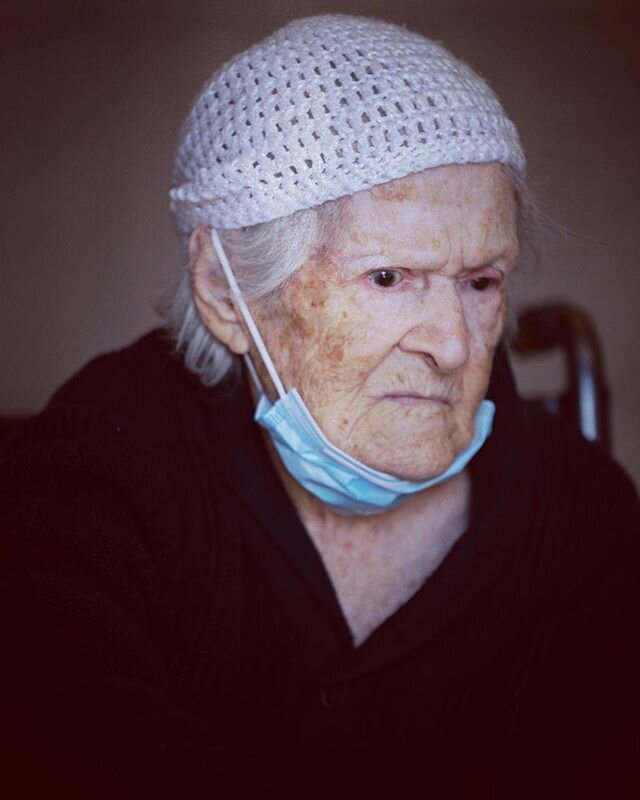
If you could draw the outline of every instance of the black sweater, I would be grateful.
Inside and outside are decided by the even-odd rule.
[[[282,796],[358,796],[370,790],[416,791],[437,798],[638,798],[638,626],[640,605],[638,500],[629,479],[606,455],[551,419],[530,411],[518,400],[504,355],[497,358],[489,394],[498,405],[493,435],[472,463],[472,524],[417,594],[356,649],[326,573],[277,476],[253,419],[249,391],[240,376],[207,390],[186,372],[160,333],[153,333],[124,351],[96,359],[56,394],[46,410],[7,437],[0,466],[0,610],[3,646],[0,655],[0,740],[6,765],[0,780],[16,782],[8,797],[195,798],[250,796],[276,786]]]

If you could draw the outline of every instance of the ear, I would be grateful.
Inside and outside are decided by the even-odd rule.
[[[240,355],[247,353],[250,347],[250,340],[241,317],[229,296],[229,291],[224,277],[221,273],[211,240],[209,229],[203,225],[199,225],[191,234],[189,242],[189,268],[191,275],[193,296],[198,310],[206,326],[217,339],[224,344],[233,352]]]

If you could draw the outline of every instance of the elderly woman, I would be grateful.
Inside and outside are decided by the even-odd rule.
[[[518,399],[503,348],[508,279],[519,258],[528,207],[524,158],[515,129],[487,84],[439,45],[387,23],[342,15],[298,20],[224,65],[205,86],[184,124],[170,199],[188,264],[166,316],[174,340],[156,331],[125,350],[97,359],[57,393],[44,413],[15,432],[5,446],[2,556],[3,628],[2,735],[8,770],[22,782],[23,796],[172,797],[252,796],[269,788],[301,797],[328,790],[338,796],[384,788],[454,798],[627,797],[636,792],[638,579],[637,499],[629,481],[604,453],[550,419],[530,412]]]

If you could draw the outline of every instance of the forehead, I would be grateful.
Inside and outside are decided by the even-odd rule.
[[[346,258],[408,250],[438,253],[455,253],[481,260],[499,255],[499,251],[512,251],[517,248],[517,205],[513,181],[508,170],[498,163],[485,164],[451,165],[431,169],[377,186],[372,189],[355,194],[344,204],[341,229],[336,241],[336,254]]]

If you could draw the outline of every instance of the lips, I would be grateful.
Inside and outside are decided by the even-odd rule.
[[[425,394],[414,392],[400,391],[398,392],[392,392],[384,394],[384,399],[388,399],[408,403],[424,403],[428,402],[446,405],[450,405],[450,401],[445,395],[437,394]]]

